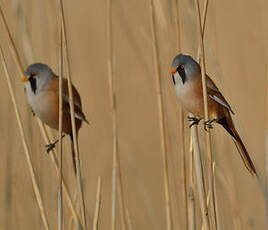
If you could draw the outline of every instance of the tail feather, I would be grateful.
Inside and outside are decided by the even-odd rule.
[[[234,126],[232,123],[231,116],[229,121],[230,122],[228,122],[226,117],[225,117],[216,122],[223,126],[228,133],[233,137],[233,140],[238,151],[243,161],[245,166],[252,175],[256,174],[256,170],[254,165],[248,153],[246,148],[243,143],[238,133],[234,127]]]

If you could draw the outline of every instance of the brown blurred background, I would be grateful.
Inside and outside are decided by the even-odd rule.
[[[117,98],[117,115],[119,138],[119,151],[125,200],[134,229],[150,229],[159,230],[166,229],[166,219],[164,203],[164,188],[156,89],[155,84],[149,1],[129,1],[117,0],[112,2],[114,74],[114,81]],[[264,0],[251,1],[247,0],[209,1],[205,41],[206,63],[207,71],[232,106],[235,113],[234,120],[237,128],[249,151],[259,173],[260,180],[264,183],[265,139],[267,112],[266,102],[267,82],[268,3]],[[109,229],[111,225],[112,129],[107,70],[107,19],[106,0],[74,1],[67,0],[63,2],[65,11],[73,82],[80,91],[84,111],[92,125],[84,125],[81,129],[79,138],[85,199],[89,226],[91,227],[96,195],[97,177],[101,176],[103,181],[102,200],[99,229]],[[20,138],[14,112],[3,75],[3,70],[0,66],[0,155],[0,229],[39,229],[43,228]],[[216,164],[216,181],[220,223],[221,229],[234,229],[230,196],[227,191],[232,187],[238,202],[237,213],[241,219],[243,230],[266,228],[265,201],[259,182],[247,172],[231,139],[222,129],[215,125],[213,132],[213,154]],[[177,40],[173,0],[154,0],[156,20],[157,45],[160,56],[161,81],[163,89],[165,122],[167,127],[168,157],[174,229],[185,229],[183,205],[179,133],[179,108],[169,73],[172,59],[179,52],[176,47]],[[28,54],[33,52],[33,61],[46,63],[58,74],[58,53],[57,48],[58,34],[56,1],[36,1],[2,0],[1,4],[25,69],[31,59]],[[0,43],[4,49],[24,124],[35,170],[51,228],[57,229],[57,177],[49,156],[46,153],[41,135],[36,120],[32,116],[12,57],[10,53],[1,22],[0,31]],[[178,0],[178,10],[180,30],[181,52],[196,57],[198,41],[194,0]],[[66,138],[64,142],[64,173],[72,195],[76,184],[72,169],[71,155],[69,151],[69,142]],[[189,166],[188,155],[189,130],[185,127],[187,159],[187,171]],[[69,227],[70,213],[65,206],[65,230]],[[199,204],[196,196],[196,212],[199,217]],[[27,36],[30,41],[29,48],[25,42]],[[206,151],[202,152],[206,161]],[[118,220],[117,229],[121,229]],[[201,143],[205,142],[201,135]]]

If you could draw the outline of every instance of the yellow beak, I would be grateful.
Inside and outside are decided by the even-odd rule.
[[[22,77],[21,81],[24,82],[26,82],[30,80],[26,77]]]
[[[171,72],[171,74],[173,74],[177,72],[177,70],[176,69],[172,69]]]

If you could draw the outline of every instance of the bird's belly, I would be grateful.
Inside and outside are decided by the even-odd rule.
[[[193,88],[190,84],[182,87],[176,87],[176,94],[178,99],[181,104],[187,111],[191,113],[195,116],[202,118],[204,117],[204,110],[203,99],[202,95],[197,94],[195,90],[193,90]]]
[[[204,110],[203,95],[202,91],[198,90],[192,90],[195,89],[191,86],[187,87],[177,87],[176,90],[177,97],[180,102],[184,108],[195,116],[202,118],[204,118]],[[209,97],[208,98],[208,105],[209,119],[219,119],[218,115],[219,111],[221,108],[217,102]]]
[[[31,95],[31,97],[28,97],[29,103],[31,106],[34,112],[41,120],[52,128],[57,129],[58,127],[58,103],[58,99],[55,93],[49,92],[39,92],[39,93],[35,95]],[[55,100],[57,101],[53,101],[53,97]]]

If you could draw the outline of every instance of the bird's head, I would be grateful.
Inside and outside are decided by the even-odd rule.
[[[22,79],[22,80],[25,84],[26,89],[30,88],[35,95],[36,91],[43,89],[51,79],[54,75],[52,70],[46,65],[41,63],[35,63],[28,66]]]
[[[172,66],[171,75],[172,73],[173,82],[175,85],[179,82],[182,82],[180,83],[184,84],[192,79],[193,79],[198,76],[199,76],[201,70],[199,65],[192,57],[187,55],[179,54],[173,59]]]

